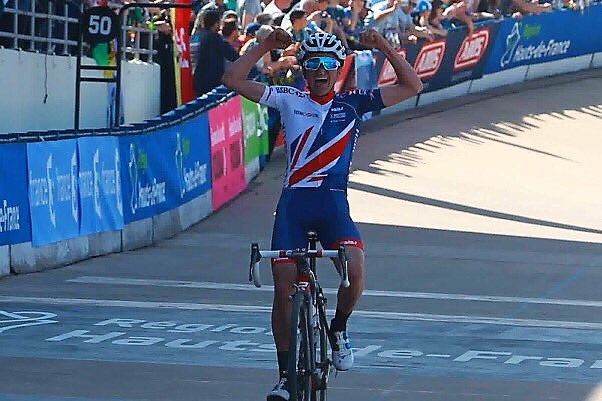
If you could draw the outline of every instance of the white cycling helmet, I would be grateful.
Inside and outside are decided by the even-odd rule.
[[[298,53],[298,59],[303,60],[308,54],[321,52],[334,54],[339,61],[344,62],[346,58],[346,51],[341,41],[334,35],[320,32],[312,34],[304,40]]]

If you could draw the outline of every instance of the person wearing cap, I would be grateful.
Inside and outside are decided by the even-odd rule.
[[[329,335],[332,339],[331,358],[335,369],[342,371],[350,369],[354,362],[353,351],[347,330],[347,322],[362,293],[364,285],[364,259],[363,244],[356,226],[350,216],[347,194],[347,186],[352,156],[359,133],[359,126],[363,114],[396,104],[417,94],[422,90],[422,83],[411,65],[388,44],[384,37],[374,30],[368,30],[362,33],[359,41],[366,47],[376,49],[383,53],[396,73],[398,83],[377,89],[346,91],[335,95],[334,87],[339,77],[346,54],[343,44],[332,34],[314,33],[303,41],[298,56],[309,91],[304,91],[282,86],[267,86],[247,78],[250,70],[264,54],[273,50],[288,48],[292,42],[291,36],[283,29],[276,29],[268,38],[229,66],[222,79],[223,84],[248,99],[278,110],[283,120],[287,165],[282,193],[277,207],[272,238],[272,249],[293,249],[307,247],[307,230],[315,231],[324,249],[336,249],[342,244],[349,259],[348,266],[350,287],[339,287],[334,318],[330,322]],[[272,272],[274,280],[274,293],[272,315],[272,328],[277,352],[279,380],[267,397],[268,401],[290,401],[288,369],[292,305],[289,298],[293,291],[297,271],[295,261],[288,258],[272,259]]]

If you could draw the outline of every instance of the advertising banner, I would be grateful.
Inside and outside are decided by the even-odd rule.
[[[583,13],[570,11],[560,11],[525,17],[521,20],[507,19],[500,22],[496,40],[488,58],[485,68],[485,74],[493,73],[520,66],[547,62],[602,51],[602,40],[592,40],[592,35],[598,35],[600,21],[602,21],[602,5],[591,5]]]
[[[175,46],[176,57],[174,65],[176,66],[176,83],[180,83],[177,89],[178,106],[193,100],[194,96],[190,47],[190,39],[188,33],[191,12],[191,8],[176,8],[172,10],[172,17],[175,22],[175,28],[173,31],[173,35]],[[191,0],[177,0],[176,4],[191,4]]]
[[[486,59],[487,52],[490,48],[497,31],[497,24],[493,23],[477,28],[469,38],[465,29],[450,30],[447,37],[428,42],[422,40],[416,45],[410,45],[397,51],[413,66],[424,85],[423,92],[435,91],[467,80],[479,78],[483,75],[483,70]],[[397,79],[395,72],[392,66],[380,52],[375,52],[375,66],[377,73],[377,82],[379,86],[389,85],[395,83]],[[365,84],[362,80],[361,76],[366,74],[358,74],[358,83]]]
[[[244,160],[246,165],[252,162],[260,156],[268,153],[268,145],[267,108],[245,98],[241,97],[242,120],[244,136]]]
[[[176,167],[176,136],[173,130],[164,129],[151,134],[126,136],[119,138],[121,164],[121,174],[124,220],[125,224],[138,220],[151,217],[175,208],[180,204],[180,182]]]
[[[466,81],[474,79],[478,79],[482,77],[488,53],[493,46],[495,40],[499,25],[498,23],[491,23],[476,28],[470,37],[465,29],[449,31],[446,44],[450,57],[446,55],[443,68],[448,72],[443,83],[447,86],[451,86]]]
[[[241,106],[240,96],[237,96],[209,111],[209,120],[211,143],[212,198],[212,207],[216,210],[244,190],[246,184],[244,163]]]
[[[210,145],[208,115],[205,113],[179,124],[177,127],[171,128],[174,132],[176,144],[175,155],[175,163],[177,176],[179,185],[178,188],[179,204],[185,203],[205,193],[211,189],[210,168]]]
[[[374,62],[376,74],[376,81],[378,86],[380,87],[396,83],[397,78],[392,66],[380,51],[374,51]],[[411,65],[413,65],[421,48],[421,45],[412,45],[397,50],[398,54],[402,55]]]
[[[81,214],[80,235],[87,235],[95,233],[122,229],[124,225],[123,214],[123,206],[121,190],[121,164],[119,150],[119,143],[117,137],[87,137],[78,139],[79,169],[79,198]]]
[[[23,242],[27,242],[31,240],[31,232],[29,208],[29,202],[27,194],[27,149],[25,144],[0,144],[0,245],[14,244]]]
[[[27,158],[29,174],[29,198],[32,232],[32,242],[35,247],[79,236],[80,219],[78,185],[78,168],[77,139],[49,142],[27,143]]]

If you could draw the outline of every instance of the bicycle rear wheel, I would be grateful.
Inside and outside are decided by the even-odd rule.
[[[309,329],[309,317],[308,302],[306,302],[306,294],[300,291],[294,294],[293,301],[290,336],[289,343],[289,356],[287,373],[290,396],[290,401],[309,401],[311,394],[311,367]]]

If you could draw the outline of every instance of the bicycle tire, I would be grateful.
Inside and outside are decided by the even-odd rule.
[[[293,300],[289,342],[289,356],[287,374],[290,397],[289,401],[309,401],[311,393],[311,381],[309,373],[311,372],[311,361],[309,352],[310,342],[309,338],[308,311],[306,299],[306,294],[302,292],[298,292],[294,294]]]
[[[316,365],[321,367],[317,369],[319,375],[318,379],[320,380],[318,390],[313,390],[312,393],[311,401],[327,401],[327,386],[330,369],[330,362],[328,358],[328,348],[329,342],[327,334],[327,327],[325,326],[321,315],[325,316],[324,306],[323,304],[318,307],[318,327],[320,350],[319,354],[317,353]]]

